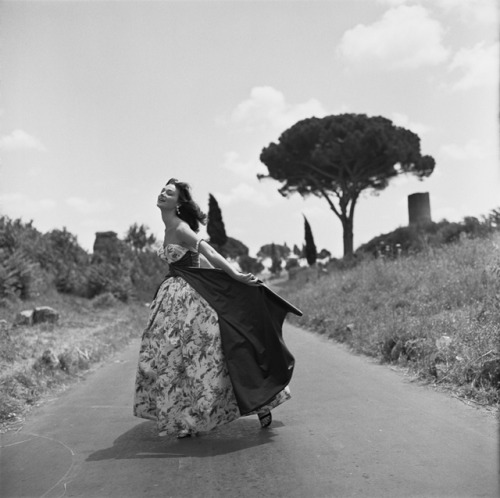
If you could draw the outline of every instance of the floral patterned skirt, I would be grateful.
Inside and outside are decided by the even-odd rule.
[[[213,308],[181,277],[170,277],[163,282],[151,306],[151,313],[141,343],[135,391],[134,416],[157,421],[160,435],[177,435],[183,432],[203,432],[237,419],[240,415],[223,354],[217,315]],[[290,398],[289,390],[285,387],[269,405],[260,409],[273,408]]]

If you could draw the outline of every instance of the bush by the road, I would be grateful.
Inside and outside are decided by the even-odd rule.
[[[334,269],[326,276],[309,275],[306,282],[302,279],[291,280],[282,292],[304,312],[304,316],[293,320],[300,325],[319,332],[348,345],[355,351],[407,367],[421,378],[452,388],[461,395],[485,404],[498,404],[500,383],[500,234],[497,232],[487,238],[463,239],[456,243],[439,247],[428,247],[417,254],[391,259],[386,258],[366,259],[350,268]]]
[[[18,219],[12,220],[5,216],[0,216],[0,308],[5,305],[18,299],[25,300],[53,291],[80,297],[92,298],[100,294],[111,293],[118,299],[126,303],[131,297],[143,301],[151,298],[166,272],[166,265],[157,256],[152,246],[139,250],[115,236],[110,250],[95,251],[91,256],[78,244],[77,238],[64,228],[60,230],[56,229],[44,234],[33,227],[32,222],[25,223]]]
[[[73,382],[97,363],[104,360],[128,343],[133,338],[140,337],[147,320],[148,308],[142,303],[133,302],[125,305],[109,293],[102,294],[92,300],[53,293],[44,295],[42,299],[10,303],[1,309],[0,336],[0,426],[6,423],[11,424],[22,419],[26,411],[40,400],[45,394],[53,392]],[[33,308],[41,304],[49,304],[58,310],[61,319],[56,323],[44,323],[33,325],[14,325],[14,318],[21,309]]]

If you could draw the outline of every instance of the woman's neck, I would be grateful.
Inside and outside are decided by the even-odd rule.
[[[176,215],[173,210],[161,210],[161,217],[166,229],[167,230],[174,227],[178,224],[179,219]]]

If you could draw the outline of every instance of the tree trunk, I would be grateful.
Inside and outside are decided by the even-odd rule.
[[[343,240],[344,258],[351,258],[353,255],[353,219],[346,217],[342,218],[343,234]]]

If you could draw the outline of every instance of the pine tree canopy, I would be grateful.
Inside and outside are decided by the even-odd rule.
[[[260,160],[268,169],[269,175],[258,175],[259,178],[271,178],[280,182],[279,192],[285,197],[296,192],[303,196],[312,194],[324,198],[343,226],[344,236],[344,256],[353,254],[353,219],[355,207],[362,190],[381,191],[387,187],[391,179],[403,174],[412,174],[421,179],[430,175],[434,171],[435,161],[430,155],[421,156],[419,136],[404,128],[396,126],[389,120],[383,117],[369,117],[363,114],[341,114],[318,118],[314,117],[302,120],[283,132],[276,143],[272,143],[262,150]]]

